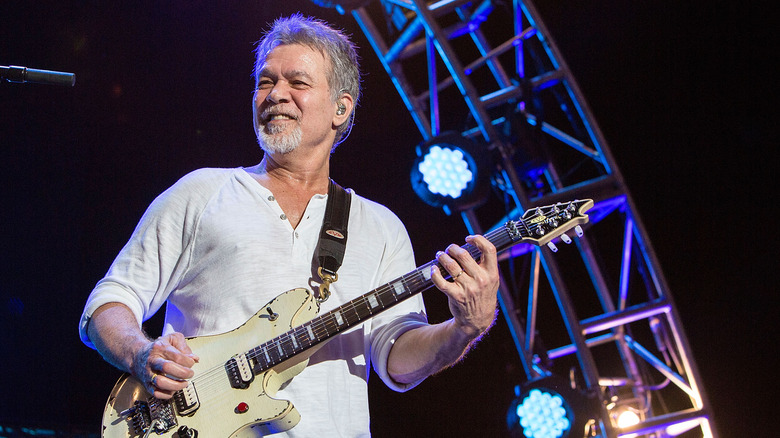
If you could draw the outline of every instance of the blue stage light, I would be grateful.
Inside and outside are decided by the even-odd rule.
[[[435,207],[442,207],[448,214],[452,211],[460,211],[477,206],[486,199],[490,167],[486,149],[482,150],[474,143],[462,137],[457,133],[450,132],[441,135],[417,147],[417,157],[412,167],[411,178],[413,189],[424,202]]]
[[[475,176],[469,167],[462,150],[445,146],[433,145],[418,165],[418,169],[423,175],[423,179],[427,186],[428,190],[435,194],[439,194],[443,196],[449,196],[455,199],[459,198]]]
[[[515,398],[510,405],[507,414],[507,425],[511,436],[518,438],[557,438],[590,436],[585,433],[589,424],[595,421],[598,417],[598,398],[591,396],[586,396],[584,392],[572,386],[570,380],[559,376],[551,375],[526,382],[515,388]]]
[[[539,389],[533,389],[529,393],[516,408],[516,412],[519,422],[523,429],[524,435],[529,438],[560,438],[570,430],[571,422],[568,417],[563,398],[557,393],[550,391],[543,391]]]

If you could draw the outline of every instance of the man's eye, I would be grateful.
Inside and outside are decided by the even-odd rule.
[[[258,84],[258,88],[266,88],[271,87],[273,86],[273,82],[270,80],[266,80],[260,80]]]

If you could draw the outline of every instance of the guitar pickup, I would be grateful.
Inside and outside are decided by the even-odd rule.
[[[194,383],[190,381],[187,387],[182,390],[176,392],[173,396],[173,400],[177,411],[180,416],[185,416],[194,413],[199,407],[199,400],[195,388]]]
[[[225,367],[230,383],[231,387],[238,389],[244,389],[248,387],[255,377],[250,363],[245,354],[240,354],[233,357],[225,363]]]

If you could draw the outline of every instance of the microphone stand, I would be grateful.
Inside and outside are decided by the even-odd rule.
[[[5,80],[16,83],[26,83],[26,82],[52,85],[67,86],[75,86],[75,74],[71,73],[36,69],[18,66],[0,66],[0,80]]]

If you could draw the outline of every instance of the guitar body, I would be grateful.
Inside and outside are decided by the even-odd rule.
[[[193,411],[180,416],[183,409],[170,409],[176,425],[168,425],[162,434],[153,428],[152,435],[174,438],[216,437],[251,438],[288,430],[299,422],[300,415],[291,402],[272,398],[281,386],[305,369],[312,351],[307,351],[305,355],[296,356],[258,375],[244,389],[232,387],[225,365],[236,353],[250,350],[258,344],[273,338],[316,316],[320,307],[308,290],[300,288],[283,293],[270,302],[239,328],[225,334],[190,338],[187,343],[201,359],[193,368],[199,383],[193,385],[198,405]],[[122,438],[144,436],[143,427],[134,428],[133,422],[144,421],[145,412],[131,411],[139,403],[146,403],[150,396],[141,383],[127,373],[118,380],[110,394],[103,416],[103,438]]]

